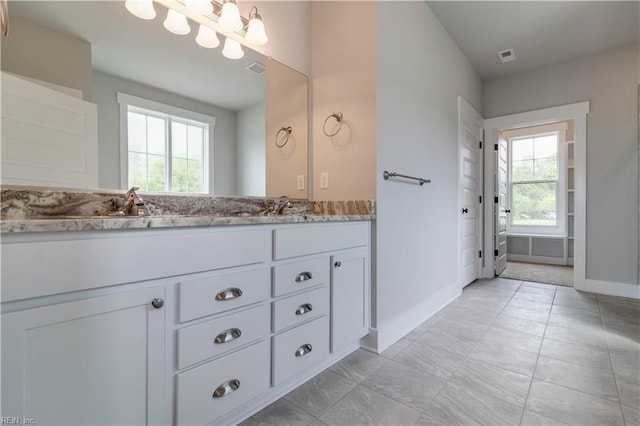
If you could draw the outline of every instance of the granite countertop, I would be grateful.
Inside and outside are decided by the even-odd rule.
[[[235,225],[354,221],[375,220],[375,202],[368,200],[340,201],[322,201],[316,202],[283,198],[239,197],[228,197],[204,195],[182,195],[138,192],[144,202],[140,216],[126,216],[118,215],[122,207],[125,191],[82,190],[11,186],[3,186],[0,191],[0,233],[84,231],[157,228],[229,226]]]

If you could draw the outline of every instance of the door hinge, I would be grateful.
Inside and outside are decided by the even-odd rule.
[[[479,196],[479,203],[482,203],[482,196]]]
[[[482,253],[481,249],[478,253],[480,259],[481,257],[482,259]]]
[[[498,151],[498,144],[494,144],[494,151]]]
[[[497,197],[494,197],[494,203],[496,203],[496,205],[499,201],[499,197],[495,196]]]
[[[499,252],[496,248],[496,250],[494,250],[494,256],[496,256],[496,258],[499,254]]]
[[[482,141],[479,141],[479,149],[482,149]]]

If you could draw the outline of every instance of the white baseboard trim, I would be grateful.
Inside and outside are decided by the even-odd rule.
[[[559,258],[543,256],[510,254],[507,254],[507,260],[510,261],[532,263],[544,264],[561,265],[568,265],[564,258]]]
[[[585,290],[589,292],[637,299],[640,299],[640,285],[627,283],[622,283],[585,279]]]
[[[370,329],[370,334],[361,340],[361,344],[362,348],[370,351],[379,354],[410,332],[419,325],[439,311],[460,295],[462,291],[458,284],[452,284],[442,289],[434,295],[428,297],[427,299],[388,322],[381,327]]]

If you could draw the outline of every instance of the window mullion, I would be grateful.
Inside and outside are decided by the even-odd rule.
[[[169,115],[166,120],[165,124],[167,127],[165,134],[167,135],[165,145],[166,155],[165,160],[166,168],[166,174],[165,178],[167,183],[167,192],[173,192],[172,175],[172,137],[172,119]]]

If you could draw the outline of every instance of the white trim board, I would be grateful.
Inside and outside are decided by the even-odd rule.
[[[561,121],[574,120],[574,125],[574,221],[574,289],[587,291],[586,282],[586,119],[589,112],[590,102],[586,101],[577,103],[487,119],[484,120],[485,140],[490,144],[496,144],[500,131]],[[485,203],[484,227],[485,231],[484,244],[484,252],[488,254],[494,252],[494,226],[492,222],[494,205],[490,203]],[[485,184],[484,191],[486,199],[493,196],[493,150],[485,149]],[[494,276],[494,262],[492,257],[487,255],[482,273],[484,278],[490,278]]]
[[[371,328],[369,334],[361,340],[361,347],[371,352],[379,354],[389,347],[446,306],[452,301],[461,295],[462,291],[459,285],[452,283],[442,289],[419,304],[411,308],[380,327],[376,328]]]
[[[628,283],[621,283],[586,279],[584,290],[590,292],[636,299],[640,299],[640,285]]]

